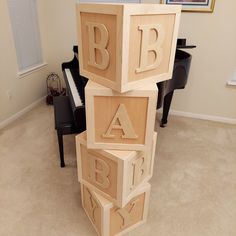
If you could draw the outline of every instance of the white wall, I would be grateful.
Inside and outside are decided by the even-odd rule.
[[[46,59],[49,65],[50,70],[55,72],[62,76],[61,67],[62,62],[68,61],[73,58],[73,45],[77,45],[76,12],[76,0],[39,0],[42,14],[42,22],[45,27],[45,31],[46,43],[44,48],[46,53]]]
[[[46,94],[45,78],[47,74],[47,67],[46,67],[29,75],[19,79],[17,73],[18,73],[18,69],[16,56],[11,28],[7,3],[7,0],[1,0],[0,3],[0,123],[6,120],[15,114],[31,104]],[[8,99],[7,93],[8,91],[12,94],[12,98]],[[45,40],[42,40],[43,46],[45,45]]]
[[[173,102],[172,107],[175,110],[200,114],[218,116],[236,119],[236,87],[226,87],[226,81],[230,80],[236,67],[236,32],[234,25],[236,21],[236,1],[232,0],[222,1],[216,0],[215,10],[213,14],[207,13],[183,13],[182,16],[179,36],[187,38],[189,43],[196,44],[198,48],[188,51],[193,55],[193,59],[188,83],[187,87],[183,90],[176,91]],[[17,64],[6,0],[0,2],[0,68],[0,122],[6,119],[44,95],[46,91],[45,88],[45,77],[49,71],[53,71],[61,75],[61,63],[73,59],[72,46],[77,43],[75,4],[76,0],[38,0],[40,24],[44,56],[49,66],[24,78],[18,79],[16,75],[17,73]],[[6,93],[7,90],[11,90],[13,94],[12,100],[8,100]]]
[[[230,87],[226,86],[226,81],[233,79],[233,75],[236,68],[236,32],[234,24],[236,21],[236,13],[235,15],[236,4],[236,0],[230,0],[224,1],[216,0],[216,3],[214,13],[182,13],[180,26],[179,37],[187,38],[188,43],[197,45],[197,49],[187,50],[193,56],[188,83],[186,88],[183,90],[176,90],[172,105],[172,109],[179,111],[187,112],[206,115],[216,116],[236,119],[236,87]],[[142,2],[159,2],[159,0],[145,0]]]
[[[44,25],[46,25],[47,31],[46,33],[47,37],[47,42],[45,50],[47,54],[47,62],[49,63],[51,70],[55,71],[62,76],[61,69],[61,63],[67,61],[71,60],[73,57],[73,50],[72,52],[73,45],[77,45],[77,34],[76,11],[76,3],[81,2],[88,2],[87,0],[49,0],[41,0],[40,3],[42,9]],[[106,0],[112,2],[116,1],[123,2],[138,2],[141,0]],[[100,2],[103,0],[91,0],[90,2]]]
[[[16,56],[8,9],[7,0],[1,0],[0,3],[0,60],[0,127],[13,117],[16,113],[21,111],[39,99],[46,95],[46,78],[49,72],[53,71],[57,73],[62,77],[61,68],[61,63],[72,59],[73,54],[72,50],[72,46],[77,43],[75,13],[75,1],[57,0],[38,0],[38,11],[42,45],[45,63],[47,61],[47,66],[22,78],[17,77],[18,69]],[[9,90],[12,95],[12,99],[8,99],[7,93]]]
[[[185,112],[189,112],[199,114],[216,116],[236,119],[236,87],[226,87],[226,82],[233,78],[233,73],[236,67],[236,31],[233,24],[236,22],[236,16],[235,12],[236,6],[236,1],[232,0],[222,1],[216,0],[216,4],[214,13],[183,13],[181,21],[179,36],[187,38],[189,44],[197,44],[197,48],[189,51],[193,56],[189,80],[186,88],[175,92],[175,94],[172,105],[172,109]],[[48,40],[50,49],[49,61],[54,71],[60,72],[59,66],[61,62],[72,57],[71,49],[73,44],[76,43],[77,38],[76,31],[76,22],[74,8],[75,0],[43,0],[44,4],[45,19],[48,27]],[[159,0],[143,0],[147,2],[150,1],[159,2]]]

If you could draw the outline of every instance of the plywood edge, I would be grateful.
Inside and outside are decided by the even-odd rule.
[[[151,11],[155,11],[155,12],[159,11],[164,12],[162,11],[175,12],[181,11],[182,7],[179,5],[169,5],[167,6],[162,4],[142,3],[111,3],[113,2],[107,3],[97,3],[99,2],[94,3],[90,2],[92,3],[78,3],[76,4],[80,6],[80,9],[87,12],[88,11],[96,12],[100,11],[104,12],[105,7],[110,8],[108,9],[112,10],[115,8],[117,12],[117,8],[120,10],[124,9],[127,10],[131,10],[135,9],[137,11],[140,10],[146,14],[147,10]]]
[[[84,185],[82,184],[81,183],[81,187],[82,205],[84,210],[86,214],[94,228],[98,235],[103,236],[109,236],[107,229],[108,227],[104,227],[106,223],[110,220],[109,215],[109,210],[114,206],[111,202],[104,198],[103,198],[98,194],[91,189],[88,188],[89,190],[96,199],[96,201],[98,204],[101,210],[101,229],[100,227],[101,233],[99,231],[96,226],[93,222],[83,203],[84,198],[83,197],[83,189]]]
[[[100,91],[101,94],[105,92],[104,96],[108,96],[112,95],[117,96],[128,96],[132,94],[136,95],[135,93],[139,91],[142,91],[157,90],[156,81],[157,80],[156,76],[155,76],[148,78],[141,81],[141,84],[140,81],[130,82],[129,82],[129,86],[131,86],[131,87],[136,85],[138,84],[140,85],[135,88],[131,88],[130,87],[131,91],[127,91],[123,93],[117,92],[118,91],[113,91],[112,89],[100,84],[95,81],[89,80],[85,88],[86,91],[92,91],[97,92],[95,91]],[[124,86],[126,85],[122,85],[122,88],[126,87]],[[144,82],[145,80],[146,84],[144,86]],[[146,82],[149,81],[149,83]],[[127,88],[128,86],[128,85],[126,86]],[[96,95],[98,94],[93,94]]]
[[[124,60],[126,59],[124,53],[123,54],[124,36],[124,8],[123,5],[120,11],[117,15],[117,23],[116,42],[116,77],[115,81],[116,85],[116,89],[114,89],[118,92],[121,92],[121,81],[123,77],[123,72]]]
[[[83,61],[83,49],[82,51],[83,45],[82,39],[81,28],[81,19],[80,12],[81,14],[80,10],[79,5],[76,5],[76,17],[78,25],[77,32],[77,37],[79,50],[78,52],[80,67],[79,65],[80,69],[79,67],[80,71],[80,75],[83,71],[84,66]]]
[[[85,207],[83,203],[83,199],[82,201],[82,206],[84,210],[84,211],[92,225],[94,229],[99,236],[102,236],[97,228],[90,217],[90,216]],[[83,188],[82,183],[81,185],[81,194],[82,196]]]
[[[119,206],[119,202],[118,199],[114,198],[108,194],[99,189],[95,186],[91,184],[87,181],[83,179],[79,182],[88,188],[95,194],[97,195],[95,196],[101,197],[98,199],[104,199],[108,202],[103,201],[103,203],[107,203],[107,204],[109,203]]]
[[[91,91],[96,92],[98,89],[99,91],[102,90],[104,92],[109,91],[112,89],[110,88],[109,88],[101,84],[100,84],[93,80],[89,80],[86,85],[85,90],[87,91]]]
[[[119,233],[114,235],[115,236],[120,236],[125,235],[138,227],[142,225],[146,222],[146,219],[145,219],[143,220],[142,220],[126,229],[123,231]]]
[[[118,206],[123,207],[124,205],[123,197],[124,193],[124,186],[126,185],[125,178],[127,171],[126,169],[127,165],[127,161],[119,161],[118,164],[119,169],[118,167],[119,172],[118,170],[117,174],[118,172],[117,179],[117,194]]]
[[[136,4],[136,6],[135,7],[130,4],[124,4],[124,6],[129,14],[131,15],[135,15],[144,14],[144,13],[148,15],[155,14],[170,14],[177,13],[181,12],[182,6],[180,5],[172,5],[156,4],[146,3],[142,3],[140,4]]]
[[[147,221],[145,220],[147,220],[149,207],[150,201],[151,186],[152,185],[148,184],[145,195],[145,200],[144,207],[145,205],[143,215],[143,220]]]
[[[106,153],[106,155],[113,156],[117,157],[119,160],[125,161],[130,159],[134,156],[138,155],[137,151],[133,150],[112,150],[106,149],[104,150]]]
[[[147,191],[150,191],[151,186],[148,182],[151,178],[151,176],[149,175],[136,187],[135,188],[132,192],[127,195],[125,199],[123,199],[123,206],[124,206],[135,197]]]
[[[85,76],[85,77],[89,78],[89,81],[92,81],[97,84],[104,86],[105,88],[109,88],[114,90],[118,92],[120,91],[118,83],[115,81],[110,80],[96,74],[83,69],[82,71],[81,69],[81,75]]]
[[[147,219],[148,212],[149,206],[150,195],[151,185],[149,183],[145,183],[147,184],[142,185],[137,192],[138,193],[129,200],[129,201],[136,196],[141,194],[144,193],[145,193],[144,207],[143,212],[142,220],[133,225],[132,226],[117,234],[114,235],[116,236],[120,236],[125,234],[131,231],[141,225],[145,223]]]
[[[77,3],[77,4],[79,7],[80,11],[89,13],[93,13],[110,14],[119,14],[122,10],[124,6],[123,5],[125,4],[111,3]]]
[[[93,190],[92,190],[94,195],[95,195],[101,205],[104,210],[112,208],[114,205],[113,203],[104,197],[100,194]]]
[[[146,86],[143,84],[155,84],[159,82],[165,81],[166,80],[170,80],[172,77],[172,71],[170,71],[169,68],[167,72],[158,75],[147,77],[143,79],[135,81],[129,82],[122,84],[121,88],[121,92],[123,93],[130,92],[132,90],[140,90],[144,88]],[[170,67],[171,66],[167,67],[170,68]]]
[[[154,132],[153,137],[152,148],[151,152],[150,156],[151,155],[150,170],[150,175],[152,178],[153,174],[154,165],[155,157],[156,148],[157,136],[157,132]]]
[[[87,143],[87,131],[85,131],[81,133],[77,135],[76,135],[75,139],[76,137],[76,144],[79,143],[83,144],[84,145],[88,144]]]
[[[82,179],[82,171],[81,156],[81,151],[80,142],[78,141],[78,137],[76,137],[76,153],[77,169],[77,173],[78,181],[80,182]]]
[[[89,143],[88,141],[87,145],[89,149],[104,149],[106,150],[110,148],[112,150],[118,150],[137,151],[145,151],[147,148],[146,144],[132,144],[114,143],[107,143],[91,142]]]
[[[175,18],[174,29],[172,38],[171,53],[169,63],[169,75],[173,76],[172,75],[174,66],[174,64],[176,49],[178,33],[179,29],[180,19],[181,12],[177,12],[179,13],[176,13]]]
[[[137,155],[138,155],[137,151],[131,150],[118,150],[100,149],[93,149],[90,151],[96,152],[101,155],[105,156],[113,160],[117,161],[118,158],[120,161],[124,161],[128,160]],[[85,131],[77,135],[76,134],[76,149],[78,145],[77,144],[81,144],[87,147],[87,131]],[[78,146],[78,150],[79,152],[79,148]]]
[[[81,196],[82,207],[84,208],[84,197],[83,190],[83,186],[84,185],[80,184],[80,188]]]
[[[89,215],[89,214],[85,208],[83,206],[84,211],[87,216],[95,231],[99,236],[103,236],[103,235],[99,233],[99,231],[95,225],[94,224],[92,220]]]

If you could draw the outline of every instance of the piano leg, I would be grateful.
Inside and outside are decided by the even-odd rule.
[[[63,136],[61,132],[58,130],[57,131],[58,141],[60,156],[60,165],[61,167],[65,167],[64,156],[63,140]]]
[[[160,127],[164,128],[166,125],[168,121],[168,116],[171,103],[174,92],[174,91],[171,92],[165,95],[164,99],[163,110],[162,121],[161,119]]]

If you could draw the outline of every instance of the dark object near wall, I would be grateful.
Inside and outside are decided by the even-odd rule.
[[[194,45],[186,45],[186,41],[187,42],[185,38],[180,38],[178,39],[177,40],[177,49],[192,49],[197,47]]]
[[[58,143],[59,147],[60,159],[60,166],[63,167],[65,166],[64,157],[63,135],[73,134],[75,133],[79,133],[85,130],[85,127],[81,127],[79,128],[76,126],[70,104],[70,101],[68,96],[57,96],[53,98],[54,110],[55,125],[55,129],[57,130]]]
[[[176,52],[174,66],[172,79],[158,83],[157,84],[158,90],[159,88],[158,98],[157,109],[161,108],[163,105],[163,113],[160,125],[160,127],[165,127],[168,121],[168,116],[170,107],[174,92],[175,89],[184,89],[187,82],[192,56],[188,53],[184,51],[177,49]],[[192,46],[180,45],[176,47],[179,48],[193,48],[197,46]],[[186,41],[183,43],[186,44]]]
[[[73,47],[74,56],[73,60],[69,62],[62,63],[62,70],[66,86],[68,96],[59,96],[53,97],[54,103],[55,128],[57,131],[58,141],[60,156],[60,162],[61,168],[65,166],[64,158],[63,135],[65,135],[83,132],[86,128],[85,104],[84,89],[87,82],[87,79],[81,76],[79,72],[79,65],[77,57],[78,51],[78,46]]]
[[[61,85],[60,77],[55,73],[50,73],[47,78],[46,80],[47,90],[46,104],[49,105],[53,105],[53,97],[59,96],[62,95],[66,95],[66,91],[65,88],[62,88]]]
[[[85,98],[84,89],[88,80],[88,79],[80,75],[79,67],[78,52],[78,46],[74,45],[76,46],[73,46],[74,57],[71,61],[62,63],[62,70],[67,92],[69,98],[72,111],[75,123],[78,128],[82,128],[85,127],[86,129],[86,124],[85,103]]]

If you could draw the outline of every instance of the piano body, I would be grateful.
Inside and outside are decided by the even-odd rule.
[[[184,89],[187,82],[192,57],[191,54],[181,50],[179,49],[191,49],[196,47],[195,45],[191,45],[187,46],[186,43],[186,39],[178,39],[177,42],[177,46],[174,65],[172,79],[158,83],[157,84],[158,90],[159,88],[158,98],[157,109],[161,108],[163,105],[163,113],[162,118],[160,123],[160,127],[165,127],[168,121],[168,116],[170,107],[174,92],[175,89]]]
[[[78,48],[79,47],[75,46],[73,48],[74,56],[73,60],[69,62],[62,63],[62,70],[67,90],[67,92],[70,102],[72,111],[74,118],[74,122],[78,131],[78,133],[83,131],[86,130],[86,124],[85,103],[85,98],[84,89],[88,80],[88,79],[80,75],[79,70],[79,64],[77,56],[78,54]]]
[[[190,66],[191,60],[191,55],[188,53],[178,49],[189,48],[194,48],[197,46],[186,46],[186,39],[178,39],[175,60],[174,66],[173,75],[172,79],[158,83],[157,84],[159,91],[158,96],[157,109],[163,106],[163,114],[160,126],[164,128],[167,123],[167,119],[173,95],[175,89],[182,89],[186,86]],[[78,52],[78,46],[74,46],[73,49],[74,53],[74,57],[72,61],[63,63],[62,68],[68,95],[70,100],[72,111],[74,118],[75,124],[78,130],[78,133],[86,130],[85,98],[84,89],[88,80],[88,79],[80,75],[79,71]]]

